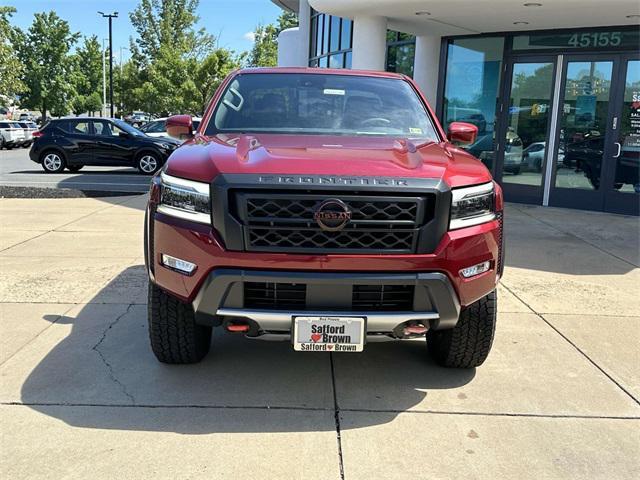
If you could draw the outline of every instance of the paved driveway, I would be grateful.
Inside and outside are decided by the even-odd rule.
[[[65,171],[59,174],[46,174],[40,164],[35,163],[29,159],[29,149],[19,148],[10,150],[0,150],[0,187],[26,187],[72,189],[114,192],[130,192],[134,194],[147,192],[149,188],[150,177],[139,173],[134,167],[111,167],[89,166],[76,173]]]
[[[604,214],[508,205],[506,227],[508,251],[505,277],[499,292],[499,320],[494,350],[483,367],[469,371],[440,369],[427,358],[423,341],[373,343],[361,354],[294,353],[286,342],[263,342],[216,332],[212,353],[200,365],[167,367],[155,361],[148,346],[146,324],[146,278],[143,265],[142,226],[144,196],[106,199],[0,199],[0,465],[2,478],[293,478],[316,479],[519,478],[637,478],[640,473],[640,285],[638,219]]]

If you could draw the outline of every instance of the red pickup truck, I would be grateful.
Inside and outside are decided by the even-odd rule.
[[[471,124],[452,123],[446,135],[422,94],[410,78],[393,73],[299,68],[244,69],[231,74],[218,89],[194,135],[189,116],[173,116],[166,121],[169,135],[186,140],[153,179],[145,222],[145,259],[150,279],[148,309],[151,346],[159,361],[169,363],[199,362],[209,351],[213,326],[250,337],[288,337],[297,351],[361,352],[371,337],[384,336],[399,339],[426,337],[427,351],[440,366],[470,368],[482,364],[491,348],[496,322],[496,287],[503,270],[503,193],[482,163],[459,147],[474,142],[478,130]]]

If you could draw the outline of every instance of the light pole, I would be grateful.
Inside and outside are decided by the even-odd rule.
[[[106,14],[102,12],[97,12],[105,18],[108,18],[109,28],[109,62],[110,84],[109,90],[110,110],[110,117],[113,118],[114,116],[113,91],[113,62],[112,39],[112,19],[118,17],[118,12],[114,12],[110,14]]]
[[[103,38],[102,41],[102,56],[103,78],[103,101],[102,116],[106,116],[106,67],[105,58],[106,54],[105,41],[107,41],[108,40]]]

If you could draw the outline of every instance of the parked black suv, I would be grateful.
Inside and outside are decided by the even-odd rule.
[[[66,168],[74,173],[86,165],[107,166],[134,166],[143,174],[153,174],[162,166],[168,157],[181,144],[177,140],[165,138],[151,138],[123,121],[101,118],[83,118],[52,119],[40,130],[34,133],[34,141],[29,154],[32,161],[41,164],[46,173],[60,173]]]

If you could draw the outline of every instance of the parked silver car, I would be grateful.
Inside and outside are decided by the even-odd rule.
[[[19,121],[18,123],[23,130],[23,140],[22,147],[29,147],[33,141],[33,133],[38,130],[37,126],[34,122],[26,121]]]
[[[24,141],[24,134],[23,129],[17,122],[5,120],[0,122],[0,149],[5,148],[10,149],[22,145]]]

